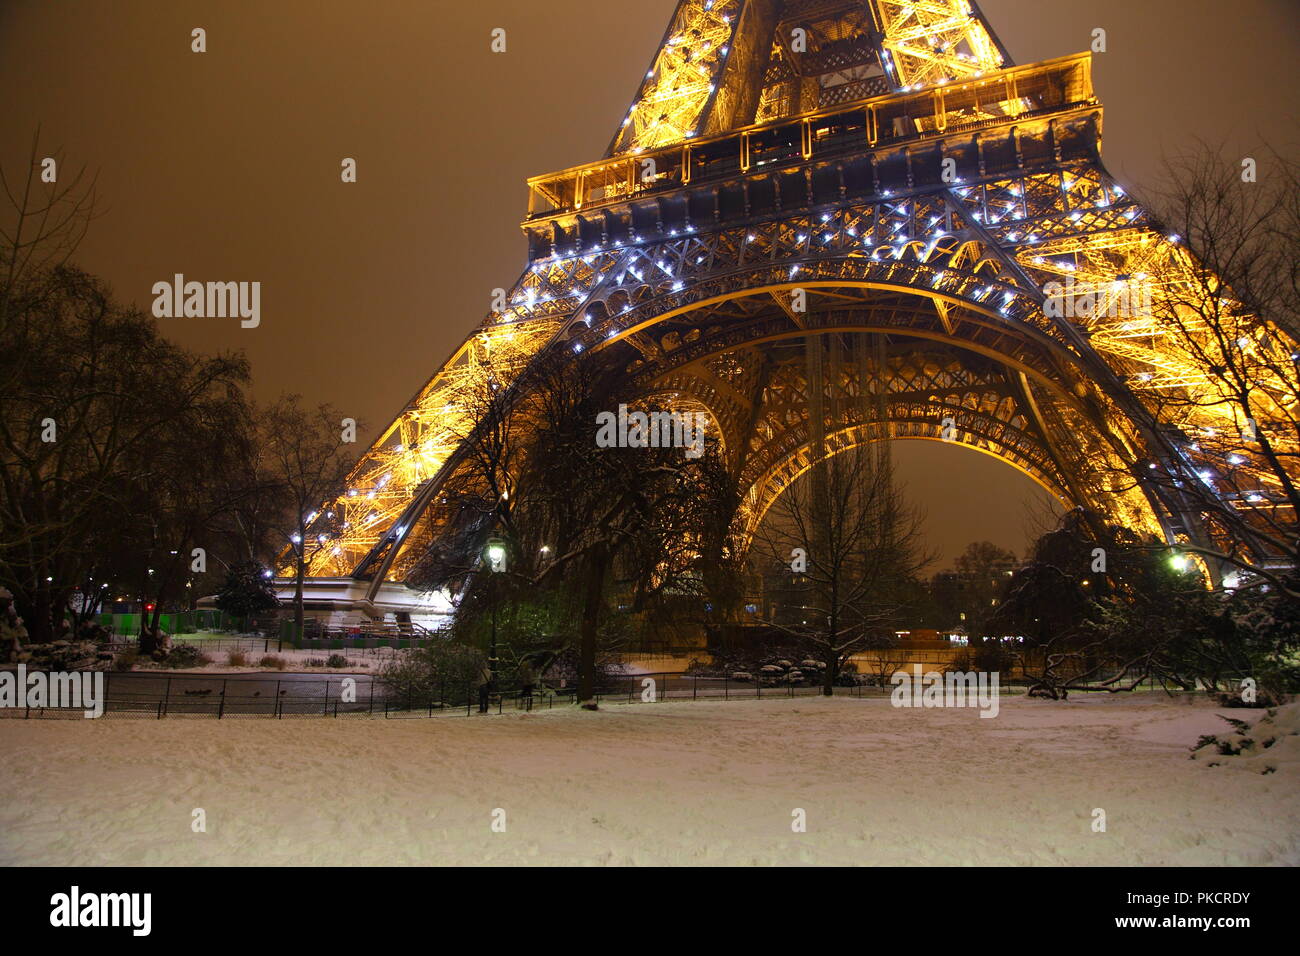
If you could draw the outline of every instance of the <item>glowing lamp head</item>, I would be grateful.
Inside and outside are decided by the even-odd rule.
[[[492,572],[500,572],[505,570],[507,550],[503,541],[497,537],[488,541],[484,554]]]

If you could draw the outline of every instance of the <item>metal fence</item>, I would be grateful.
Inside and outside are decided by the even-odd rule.
[[[269,718],[366,716],[390,718],[472,716],[481,712],[478,691],[461,687],[441,688],[434,694],[397,689],[367,675],[209,677],[205,675],[105,673],[104,718],[162,719],[166,717]],[[670,673],[626,675],[606,681],[597,688],[596,702],[646,702],[814,697],[823,693],[820,685],[765,685],[756,682]],[[490,713],[529,712],[574,702],[575,687],[541,684],[529,695],[516,686],[488,694],[487,707]],[[0,717],[35,719],[82,717],[83,708],[13,708],[0,708]],[[891,688],[859,684],[834,688],[837,696],[888,698]],[[1023,693],[1024,688],[1001,687],[1001,694]]]

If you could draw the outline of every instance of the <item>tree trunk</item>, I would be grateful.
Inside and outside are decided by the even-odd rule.
[[[159,647],[157,636],[148,626],[148,617],[144,610],[144,603],[143,598],[140,603],[141,611],[138,638],[140,656],[151,656]]]
[[[588,558],[586,583],[580,632],[578,689],[576,695],[579,703],[584,703],[594,697],[595,691],[597,630],[607,561],[606,545],[602,543],[595,547]]]
[[[824,668],[822,692],[824,696],[833,696],[834,682],[837,674],[839,662],[839,653],[834,650],[838,636],[837,615],[833,610],[829,620],[829,628],[827,652],[825,659],[826,667]],[[836,590],[832,589],[832,601]]]
[[[48,593],[39,588],[33,593],[32,604],[33,613],[24,622],[28,629],[30,643],[47,643],[53,639],[51,623],[52,615]],[[15,608],[17,606],[15,597]]]
[[[295,640],[300,639],[303,633],[304,621],[304,600],[303,583],[305,571],[305,563],[304,554],[299,554],[296,561],[294,613],[295,633]]]

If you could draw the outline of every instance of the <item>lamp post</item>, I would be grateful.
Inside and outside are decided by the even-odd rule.
[[[507,549],[504,541],[497,537],[492,537],[488,541],[484,552],[487,564],[495,579],[495,574],[506,570]],[[488,663],[489,667],[489,684],[492,689],[496,688],[497,668],[497,615],[496,588],[494,583],[492,589],[491,633]]]

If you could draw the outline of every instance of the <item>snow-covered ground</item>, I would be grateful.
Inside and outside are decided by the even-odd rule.
[[[1198,735],[1231,731],[1208,703],[1147,694],[1052,701],[1004,698],[998,718],[980,719],[978,710],[894,709],[886,699],[814,698],[610,705],[595,713],[572,709],[461,719],[0,720],[0,862],[8,864],[864,864],[1132,864],[1300,864],[1300,792],[1294,763],[1268,774],[1232,772],[1188,759]],[[194,808],[205,810],[207,833],[191,832]],[[791,832],[794,809],[806,811],[807,832]],[[1093,832],[1095,808],[1106,811],[1106,832]],[[496,809],[504,810],[505,833],[491,830]],[[1260,711],[1222,711],[1253,720]]]

